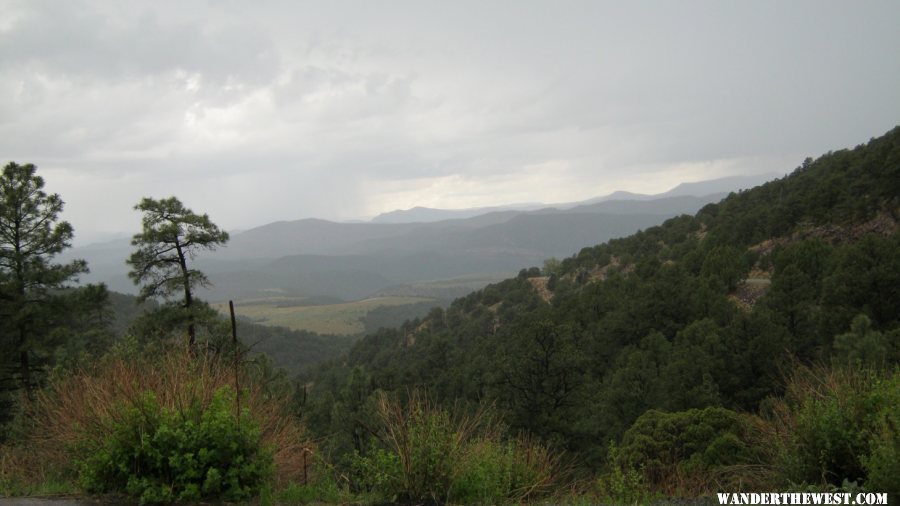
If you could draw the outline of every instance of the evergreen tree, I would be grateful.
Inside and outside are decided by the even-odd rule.
[[[132,245],[139,247],[126,262],[133,267],[129,275],[136,284],[142,284],[139,301],[157,297],[170,300],[175,294],[182,293],[181,307],[186,316],[189,341],[192,346],[196,338],[195,324],[196,320],[193,289],[198,286],[209,286],[209,281],[203,273],[189,266],[189,261],[194,259],[199,250],[212,250],[228,241],[229,235],[211,222],[207,214],[199,215],[187,208],[175,197],[158,200],[145,198],[134,208],[143,212],[143,231],[133,236]]]
[[[43,191],[44,180],[36,174],[36,167],[32,164],[21,165],[11,162],[4,167],[0,180],[0,315],[3,349],[12,354],[2,358],[16,362],[19,384],[29,395],[35,384],[32,373],[36,365],[33,361],[35,350],[44,350],[50,330],[47,325],[54,312],[53,307],[62,295],[59,291],[80,274],[87,272],[86,264],[82,259],[65,264],[52,264],[53,257],[69,246],[74,233],[71,224],[57,220],[64,204],[58,194],[47,194]]]

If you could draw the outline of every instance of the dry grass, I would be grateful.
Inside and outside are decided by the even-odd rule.
[[[470,472],[472,467],[488,461],[500,467],[507,466],[504,471],[510,488],[505,494],[504,501],[520,502],[546,493],[560,481],[560,455],[534,439],[524,435],[510,440],[504,440],[502,426],[491,410],[483,406],[471,412],[461,409],[446,410],[434,404],[421,391],[412,391],[405,403],[393,400],[383,393],[377,394],[375,406],[381,429],[378,437],[398,458],[404,483],[403,487],[411,499],[447,500],[452,484]]]
[[[771,486],[782,486],[787,482],[785,477],[791,474],[787,468],[791,466],[790,457],[798,453],[796,437],[800,424],[798,416],[803,406],[811,402],[819,402],[829,399],[835,399],[844,410],[850,410],[855,399],[868,388],[872,380],[869,371],[852,368],[830,368],[822,365],[810,367],[797,365],[792,373],[788,376],[784,393],[781,397],[771,400],[765,404],[757,421],[756,440],[753,445],[763,450],[767,464],[759,466],[744,475],[748,479],[753,479]]]
[[[488,417],[486,409],[479,409],[471,415],[457,416],[455,420],[450,419],[449,414],[432,404],[425,395],[418,391],[412,391],[406,405],[392,400],[383,392],[379,392],[376,398],[376,412],[384,431],[383,441],[400,457],[401,464],[408,472],[410,464],[410,455],[416,442],[412,440],[412,427],[426,419],[440,419],[445,418],[448,425],[449,448],[454,454],[448,455],[452,458],[460,451],[465,443],[472,439],[486,424],[484,423]]]
[[[3,459],[19,459],[15,462],[0,463],[0,469],[7,468],[8,464],[31,470],[37,476],[46,476],[49,471],[74,477],[72,448],[86,441],[102,441],[112,433],[114,424],[123,420],[123,406],[138,407],[145,392],[153,392],[161,407],[184,413],[192,404],[207,408],[217,390],[227,385],[234,387],[237,378],[242,389],[235,410],[248,410],[251,417],[261,427],[263,444],[274,449],[275,480],[278,485],[303,476],[305,455],[312,451],[312,447],[296,419],[288,413],[289,399],[285,396],[273,396],[243,373],[237,375],[231,364],[211,356],[193,353],[180,349],[153,356],[140,355],[108,357],[94,367],[53,380],[26,409],[30,423],[27,450],[5,454]]]

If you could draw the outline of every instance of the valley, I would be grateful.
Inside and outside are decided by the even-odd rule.
[[[0,0],[0,344],[0,504],[51,504],[322,506],[694,506],[720,504],[896,504],[900,498],[900,124],[900,1],[699,2],[643,1],[415,2],[52,1]]]
[[[420,297],[382,296],[341,303],[308,305],[303,298],[278,297],[237,300],[234,305],[236,315],[258,324],[284,327],[293,330],[305,330],[321,334],[352,335],[362,334],[365,330],[364,319],[371,311],[378,308],[437,303],[435,299]],[[211,305],[223,314],[228,314],[228,302],[218,302]]]
[[[416,209],[390,212],[363,223],[342,223],[316,219],[275,222],[235,233],[227,245],[198,258],[195,265],[209,277],[210,286],[198,288],[198,295],[221,311],[229,299],[235,301],[239,315],[257,323],[327,334],[355,335],[383,326],[397,326],[407,319],[424,316],[432,306],[446,307],[452,300],[514,275],[522,268],[542,265],[547,258],[565,258],[580,249],[655,225],[672,216],[690,214],[732,192],[758,184],[775,176],[771,175],[731,177],[680,185],[662,194],[648,195],[620,192],[584,201],[555,204],[530,204],[462,210]],[[86,259],[92,269],[80,278],[82,283],[105,283],[111,290],[132,295],[137,288],[128,277],[124,261],[133,250],[128,239],[66,249],[62,259]]]

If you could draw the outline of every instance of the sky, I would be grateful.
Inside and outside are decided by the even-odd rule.
[[[336,220],[368,219],[382,212],[419,206],[447,209],[529,202],[571,202],[621,190],[658,194],[682,182],[742,174],[787,173],[808,157],[866,142],[900,124],[900,2],[894,1],[546,1],[231,1],[0,1],[0,159],[37,165],[49,191],[61,194],[79,245],[139,231],[140,214],[132,208],[143,197],[176,197],[227,230],[244,229],[274,221],[317,217]]]

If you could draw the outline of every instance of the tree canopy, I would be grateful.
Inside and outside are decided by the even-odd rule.
[[[228,233],[219,229],[210,219],[207,214],[199,215],[187,208],[175,197],[158,200],[146,197],[134,208],[144,213],[142,232],[134,235],[132,243],[137,249],[126,262],[133,267],[129,275],[135,283],[141,285],[140,300],[159,297],[170,301],[175,294],[182,293],[181,306],[187,313],[187,329],[191,344],[195,342],[194,316],[192,312],[194,305],[193,289],[199,286],[209,286],[209,281],[203,273],[189,265],[200,250],[212,250],[228,241]]]
[[[3,317],[0,326],[3,342],[2,350],[14,356],[4,356],[4,361],[18,361],[18,377],[20,385],[30,392],[34,384],[32,376],[34,352],[43,348],[49,334],[48,322],[57,312],[52,306],[60,304],[61,294],[56,292],[87,271],[86,262],[77,260],[64,264],[51,263],[54,257],[68,247],[73,236],[73,229],[69,223],[58,220],[64,204],[59,195],[44,193],[44,180],[36,174],[36,167],[32,164],[20,165],[11,161],[4,167],[0,180],[0,313]]]

